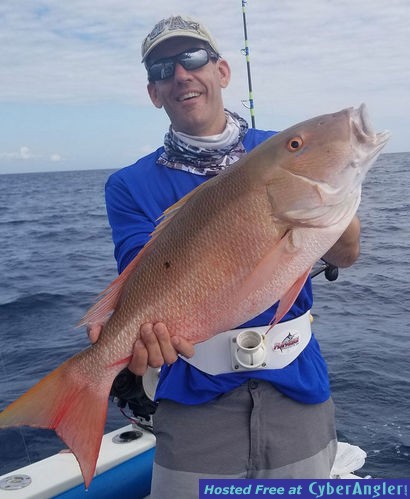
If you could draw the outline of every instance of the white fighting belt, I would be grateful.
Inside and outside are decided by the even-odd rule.
[[[231,330],[223,332],[195,346],[195,355],[190,358],[183,357],[186,362],[206,373],[213,375],[236,372],[266,369],[280,369],[291,363],[302,352],[309,342],[311,337],[311,319],[310,310],[303,315],[295,319],[277,324],[269,330],[269,326],[256,327]]]

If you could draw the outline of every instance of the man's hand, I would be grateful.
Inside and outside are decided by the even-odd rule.
[[[192,357],[194,353],[194,348],[193,344],[184,338],[177,336],[171,337],[165,324],[160,322],[155,324],[149,323],[141,324],[140,333],[140,338],[135,342],[134,347],[133,356],[128,367],[134,374],[142,376],[149,367],[160,367],[164,364],[173,364],[177,359],[179,353],[186,357]]]
[[[164,323],[159,322],[154,324],[148,322],[140,326],[140,337],[135,343],[132,358],[127,368],[137,375],[142,376],[146,371],[148,367],[158,368],[165,364],[173,364],[177,359],[179,353],[188,358],[194,356],[194,345],[183,337],[177,336],[170,336],[167,328]],[[101,333],[103,326],[102,324],[94,324],[88,328],[87,332],[91,342],[95,343]]]

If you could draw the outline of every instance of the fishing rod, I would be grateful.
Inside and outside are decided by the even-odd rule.
[[[245,7],[248,0],[242,0],[242,10],[244,33],[245,47],[241,52],[246,56],[247,72],[248,79],[249,101],[249,106],[251,118],[252,128],[255,128],[255,118],[254,105],[251,76],[250,59],[249,51],[247,30],[246,15],[246,11]]]

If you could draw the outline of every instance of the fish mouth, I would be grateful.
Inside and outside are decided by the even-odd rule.
[[[374,149],[374,156],[385,146],[391,135],[389,131],[385,130],[381,132],[376,132],[371,124],[366,105],[363,102],[358,109],[351,109],[351,119],[352,131],[359,143],[368,145],[370,148]]]

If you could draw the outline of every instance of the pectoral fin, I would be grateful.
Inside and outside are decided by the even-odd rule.
[[[298,250],[294,245],[294,238],[290,229],[283,236],[277,243],[261,260],[245,280],[240,290],[238,303],[252,295],[255,291],[264,287],[268,281],[269,277],[275,275],[279,267],[289,265]]]
[[[304,274],[295,281],[291,287],[281,299],[280,299],[278,307],[275,315],[271,322],[271,326],[270,329],[282,319],[286,314],[292,306],[304,285],[306,281],[309,276],[311,269],[308,269]]]

